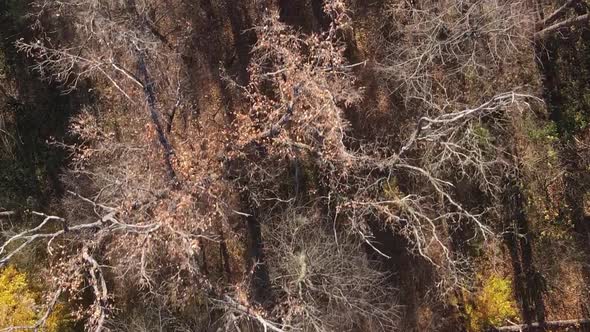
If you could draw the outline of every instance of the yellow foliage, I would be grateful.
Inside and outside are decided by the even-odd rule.
[[[507,319],[514,319],[518,315],[516,307],[512,299],[512,288],[509,280],[496,276],[492,276],[485,280],[482,288],[466,306],[467,322],[469,331],[481,331],[486,327],[503,325]]]
[[[7,266],[0,274],[0,329],[15,326],[29,326],[34,325],[43,313],[38,313],[36,309],[37,307],[36,300],[39,296],[29,287],[26,273],[20,272],[12,266]],[[57,305],[53,312],[49,317],[46,323],[44,330],[50,332],[66,331],[68,323],[63,317],[65,316],[65,307],[62,305]]]
[[[0,275],[0,328],[18,325],[31,325],[36,322],[35,301],[34,294],[28,288],[27,279],[26,274],[18,272],[13,266],[8,266]]]

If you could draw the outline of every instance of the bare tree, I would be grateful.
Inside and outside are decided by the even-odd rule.
[[[302,215],[299,214],[298,209],[288,208],[282,216],[273,217],[277,220],[266,220],[263,224],[263,235],[266,240],[267,263],[270,270],[270,276],[282,304],[277,306],[278,316],[283,318],[285,323],[292,328],[307,331],[317,331],[348,330],[362,322],[364,330],[391,330],[395,328],[398,318],[397,307],[393,292],[387,284],[386,275],[373,268],[362,247],[362,242],[356,237],[343,234],[335,241],[328,222],[313,219],[322,216],[311,208],[300,208]]]
[[[484,100],[464,100],[465,96],[461,94],[462,85],[459,81],[463,79],[473,87],[483,87],[495,77],[492,75],[522,56],[532,58],[533,52],[531,41],[534,21],[534,12],[526,1],[462,1],[451,0],[445,1],[401,2],[389,5],[388,14],[392,21],[393,29],[375,42],[385,45],[383,54],[379,57],[377,69],[383,73],[394,91],[402,89],[406,103],[433,109],[437,109],[443,112],[449,108],[464,107],[469,103],[480,103]],[[503,88],[507,90],[513,88],[508,86]]]

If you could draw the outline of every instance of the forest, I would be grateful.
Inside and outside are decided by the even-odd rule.
[[[358,331],[590,331],[590,0],[0,0],[0,332],[17,331],[170,331],[301,332]]]

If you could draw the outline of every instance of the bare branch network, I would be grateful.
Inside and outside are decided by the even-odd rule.
[[[392,32],[381,39],[385,55],[378,61],[349,62],[345,54],[353,26],[350,13],[342,0],[323,1],[329,24],[324,32],[305,34],[280,21],[278,13],[269,10],[251,31],[257,38],[249,54],[248,83],[241,85],[223,72],[223,81],[239,106],[189,118],[193,90],[186,86],[191,68],[181,58],[178,44],[182,37],[162,33],[158,22],[167,20],[166,6],[157,1],[66,0],[62,1],[35,1],[40,13],[58,13],[72,21],[77,43],[73,46],[52,44],[50,40],[18,41],[16,47],[36,60],[35,69],[47,78],[62,82],[66,92],[73,92],[87,80],[103,88],[108,110],[86,108],[72,120],[69,130],[81,141],[73,146],[61,143],[73,156],[63,180],[69,189],[62,216],[31,212],[36,221],[29,229],[8,233],[0,249],[0,267],[8,264],[37,243],[45,244],[56,279],[47,312],[34,326],[9,328],[37,330],[44,325],[57,301],[76,299],[84,288],[91,292],[92,303],[82,310],[87,330],[104,331],[129,323],[119,313],[134,311],[115,294],[146,305],[145,320],[167,321],[165,328],[185,330],[210,324],[237,331],[252,323],[266,331],[326,331],[355,329],[361,321],[371,331],[396,329],[400,314],[393,289],[386,286],[387,274],[380,271],[365,250],[367,246],[386,259],[390,258],[374,235],[380,229],[406,238],[409,251],[430,263],[438,273],[439,293],[444,295],[466,285],[471,277],[470,261],[451,246],[453,232],[463,230],[482,242],[495,240],[506,180],[519,166],[502,137],[508,137],[514,120],[543,101],[499,74],[514,59],[529,56],[536,35],[548,33],[574,1],[570,1],[535,27],[534,14],[524,1],[483,0],[471,1],[423,1],[419,10],[408,1],[392,3],[387,12],[393,23]],[[412,113],[407,126],[400,125],[401,142],[389,136],[356,138],[346,113],[361,112],[360,102],[367,96],[357,80],[356,70],[375,70]],[[459,191],[460,183],[468,183],[487,203],[478,205],[468,204]],[[476,96],[465,96],[462,89],[475,88],[498,77],[498,84]],[[264,278],[269,300],[257,300],[255,284]],[[116,116],[126,127],[122,131],[107,120]],[[174,318],[183,315],[194,325],[182,325]],[[145,106],[141,116],[132,105]],[[14,213],[3,211],[0,221]],[[176,125],[185,116],[183,130]],[[98,118],[95,113],[107,114],[106,120]]]

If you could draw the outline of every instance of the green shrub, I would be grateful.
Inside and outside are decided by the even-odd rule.
[[[558,133],[557,126],[553,121],[543,126],[538,127],[531,123],[529,124],[528,133],[527,131],[528,136],[531,140],[536,141],[542,143],[552,143],[558,140]]]
[[[476,123],[472,125],[473,131],[476,136],[478,139],[478,143],[484,145],[488,145],[490,140],[493,138],[488,128],[479,123]]]

